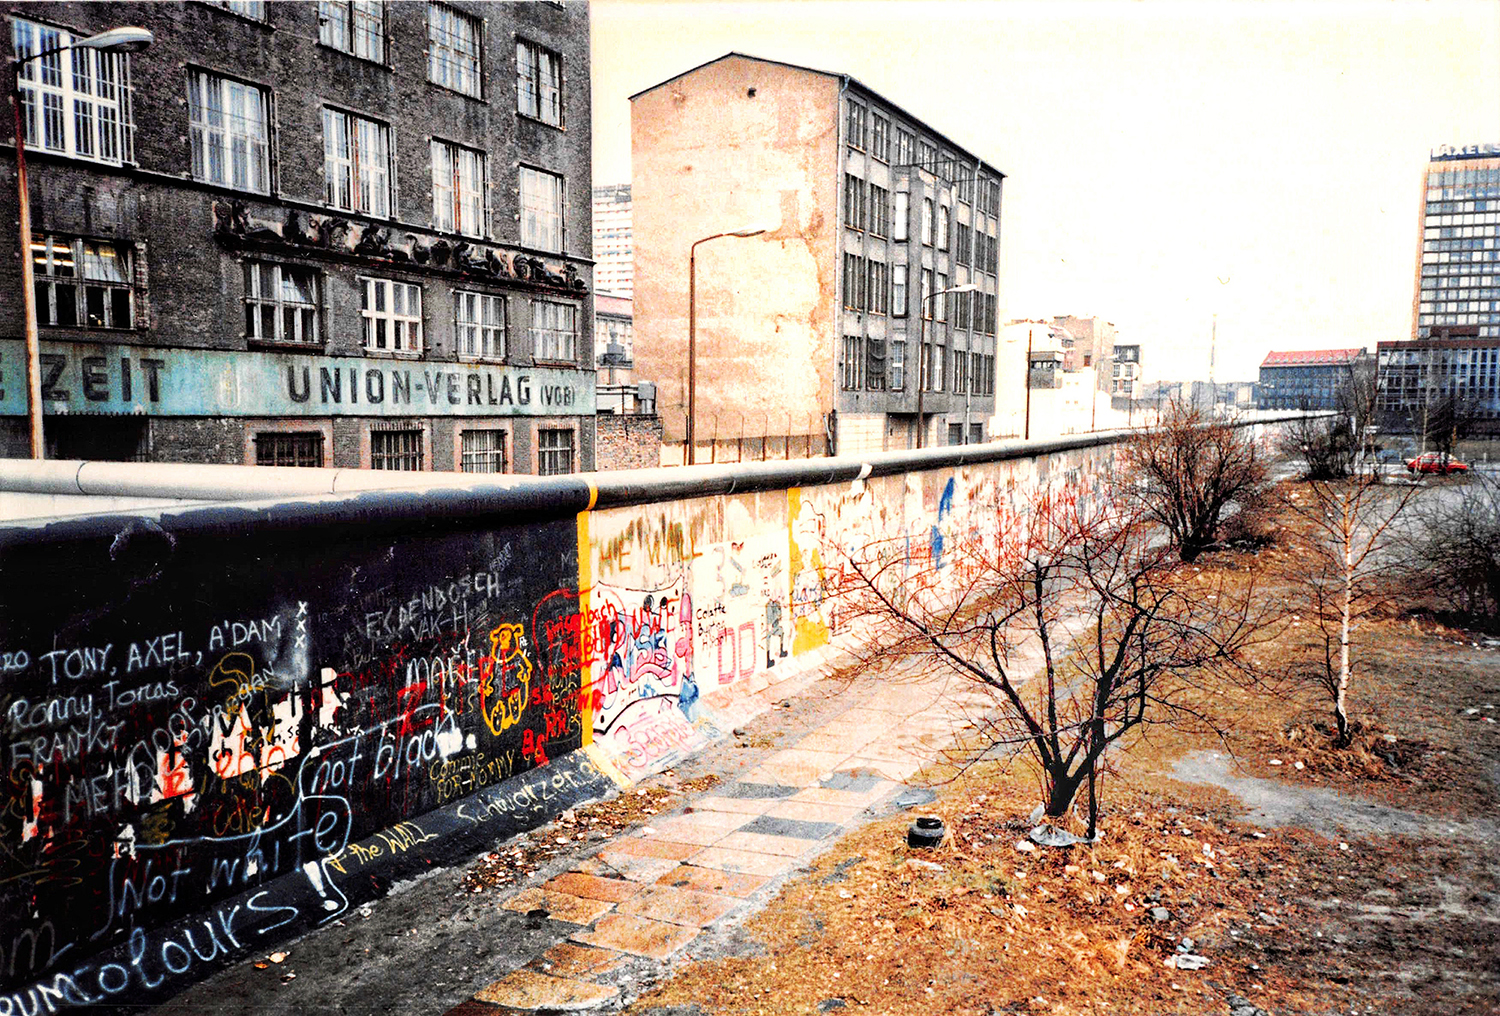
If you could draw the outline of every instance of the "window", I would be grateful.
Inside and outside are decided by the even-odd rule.
[[[888,313],[889,271],[887,264],[871,260],[868,264],[868,285],[866,307],[871,313],[882,314]]]
[[[883,161],[888,161],[889,155],[890,123],[888,119],[875,113],[872,117],[872,127],[870,152],[874,157]]]
[[[247,261],[244,265],[245,295],[245,334],[247,339],[307,343],[319,343],[322,339],[320,324],[321,311],[319,276],[315,270],[288,265]]]
[[[944,322],[948,320],[947,308],[954,294],[944,292],[949,289],[949,280],[947,274],[937,274],[936,279],[936,292],[945,294],[933,301],[936,305],[936,320]]]
[[[964,425],[961,423],[950,423],[948,426],[948,436],[947,443],[951,446],[956,446],[964,444]]]
[[[906,343],[904,337],[895,337],[890,343],[889,384],[890,390],[899,391],[904,389],[904,374]]]
[[[867,222],[865,181],[846,173],[845,180],[845,224],[848,229],[865,230]]]
[[[454,295],[455,305],[455,334],[458,355],[463,358],[502,359],[506,356],[506,320],[504,296],[461,291],[456,291]]]
[[[956,226],[956,237],[954,259],[957,264],[967,265],[971,263],[972,240],[973,234],[969,225],[959,222]]]
[[[873,338],[867,338],[865,342],[866,352],[866,370],[865,379],[867,387],[871,390],[884,390],[886,386],[885,347],[885,340]]]
[[[843,305],[846,310],[864,310],[866,305],[865,294],[866,280],[864,259],[853,253],[845,252],[844,257]]]
[[[268,97],[263,89],[204,72],[189,71],[188,80],[192,174],[195,179],[241,190],[267,194],[270,190]]]
[[[916,162],[924,169],[936,175],[937,169],[937,152],[933,145],[924,140],[919,140],[917,144]]]
[[[520,170],[521,242],[526,246],[549,251],[561,251],[563,246],[563,178],[555,174],[523,166]]]
[[[384,46],[383,4],[378,0],[319,0],[319,41],[323,44],[346,53],[375,62],[384,62]]]
[[[416,354],[422,351],[422,291],[420,286],[389,280],[361,277],[362,291],[362,315],[364,322],[364,345],[366,350]]]
[[[480,28],[477,20],[446,7],[436,4],[428,4],[428,77],[431,82],[464,94],[477,97],[481,95],[480,62]]]
[[[866,147],[866,134],[867,112],[863,106],[850,102],[847,106],[847,117],[846,126],[847,142],[850,147],[862,150]]]
[[[842,373],[842,389],[847,390],[857,390],[863,387],[864,360],[860,336],[844,336],[842,343],[843,352]]]
[[[907,317],[908,291],[908,266],[898,264],[891,266],[891,312],[894,317]]]
[[[920,279],[920,313],[923,318],[931,320],[933,312],[932,308],[933,280],[933,271],[929,269],[922,269]]]
[[[517,109],[519,113],[555,126],[562,126],[562,62],[559,54],[524,40],[517,40],[516,52],[517,66]]]
[[[389,430],[374,430],[370,431],[371,468],[378,470],[395,470],[418,471],[423,470],[423,432],[419,429],[393,429]]]
[[[477,430],[462,430],[460,437],[461,449],[460,470],[465,473],[508,473],[508,465],[505,441],[507,432],[496,429],[481,429]]]
[[[953,356],[954,381],[952,389],[955,393],[962,393],[967,390],[968,384],[969,353],[956,349]]]
[[[357,115],[325,108],[323,112],[325,151],[326,202],[333,207],[383,217],[390,215],[391,161],[388,128],[384,125]]]
[[[255,452],[255,464],[259,466],[319,467],[324,465],[323,449],[325,436],[319,432],[259,432],[254,436]]]
[[[897,166],[909,166],[913,160],[914,136],[909,132],[898,127],[895,134],[895,156],[892,163]]]
[[[575,305],[543,300],[533,300],[531,307],[531,326],[530,331],[534,358],[538,360],[572,362],[576,359],[577,309]]]
[[[933,245],[935,229],[935,212],[933,200],[924,197],[922,205],[921,236],[921,243],[928,246]]]
[[[133,159],[128,62],[124,56],[82,47],[57,51],[18,65],[17,70],[25,143],[37,149],[117,165]],[[13,20],[13,52],[16,59],[70,45],[78,39],[68,32],[17,19]]]
[[[937,210],[936,229],[938,248],[946,250],[949,245],[950,223],[950,208],[946,205],[940,205]]]
[[[485,156],[483,152],[436,140],[431,143],[433,194],[433,223],[435,229],[479,237],[485,236],[488,218]]]
[[[127,329],[133,327],[133,297],[131,256],[127,247],[107,242],[34,235],[31,244],[38,325],[44,326]]]
[[[974,294],[970,292],[952,294],[951,298],[954,303],[954,326],[960,330],[966,330],[970,327],[972,299]]]
[[[892,226],[891,239],[898,241],[906,241],[909,237],[909,193],[902,191],[895,192],[894,213]]]
[[[570,429],[538,429],[538,475],[564,475],[574,472],[574,432]]]
[[[266,5],[265,0],[211,0],[212,5],[254,20],[266,21]]]
[[[870,184],[869,189],[869,230],[872,236],[883,237],[888,236],[890,229],[889,190]]]

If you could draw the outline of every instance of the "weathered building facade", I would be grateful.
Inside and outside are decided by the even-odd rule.
[[[696,246],[696,427],[698,444],[755,440],[793,454],[861,453],[916,444],[930,445],[984,440],[994,405],[1000,209],[1003,173],[851,77],[731,53],[631,97],[637,377],[657,382],[668,443],[684,441],[689,382],[689,256]]]
[[[1328,410],[1346,407],[1348,400],[1348,387],[1353,380],[1359,364],[1369,359],[1364,347],[1316,350],[1272,351],[1267,354],[1259,368],[1256,402],[1259,409]]]
[[[21,65],[26,142],[47,448],[51,457],[544,473],[591,468],[594,411],[588,10],[584,3],[222,2],[27,4],[8,13],[7,56],[63,49]],[[14,227],[0,237],[0,454],[26,455],[27,419],[18,238]],[[149,49],[126,56],[68,47],[79,39],[118,25],[142,25],[155,35]],[[14,158],[0,158],[0,220],[17,221]]]

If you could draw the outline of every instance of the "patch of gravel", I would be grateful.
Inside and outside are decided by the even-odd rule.
[[[1299,827],[1333,837],[1343,834],[1432,836],[1454,836],[1491,842],[1500,832],[1500,826],[1489,820],[1454,821],[1390,807],[1329,789],[1290,785],[1281,781],[1235,774],[1232,759],[1216,752],[1193,752],[1174,763],[1173,776],[1184,781],[1221,787],[1241,800],[1247,807],[1246,821],[1268,827]]]

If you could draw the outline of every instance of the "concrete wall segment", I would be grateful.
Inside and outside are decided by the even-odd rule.
[[[60,1005],[149,1002],[227,960],[329,919],[388,884],[400,865],[543,821],[566,804],[670,764],[815,678],[831,656],[863,634],[840,598],[850,558],[878,546],[945,583],[958,583],[956,547],[998,547],[1007,513],[1045,484],[1091,495],[1115,457],[1116,433],[1021,445],[969,446],[851,459],[568,477],[486,489],[453,487],[298,497],[0,528],[0,929],[8,957],[23,939],[49,942],[0,981],[4,993],[67,979]],[[49,464],[56,486],[79,485],[84,465]]]

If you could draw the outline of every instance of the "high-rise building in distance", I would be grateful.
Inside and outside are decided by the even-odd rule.
[[[1433,151],[1426,172],[1420,218],[1420,237],[1411,338],[1433,338],[1435,326],[1477,326],[1477,338],[1500,338],[1500,234],[1500,144],[1485,144],[1456,148],[1445,146]]]
[[[593,191],[593,228],[596,290],[629,299],[633,296],[633,252],[631,184],[594,186]]]

